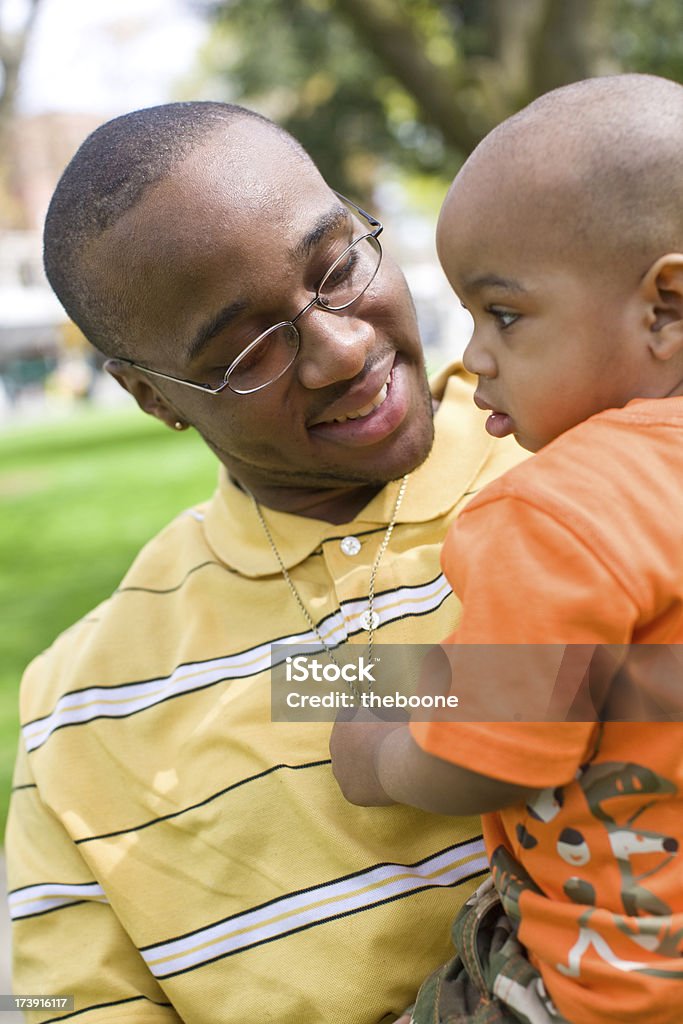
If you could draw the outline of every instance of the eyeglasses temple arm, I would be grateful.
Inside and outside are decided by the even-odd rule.
[[[367,220],[369,224],[373,227],[382,229],[383,227],[382,223],[355,203],[336,190],[332,190],[336,196],[352,207],[363,216],[363,218]]]
[[[182,384],[208,394],[218,394],[228,386],[226,380],[217,388],[211,388],[210,385],[206,385],[179,378],[156,371],[143,366],[135,362],[121,357],[120,356],[110,362],[119,362],[140,370],[150,375],[166,380]]]

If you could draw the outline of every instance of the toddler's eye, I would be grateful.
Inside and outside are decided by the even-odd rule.
[[[519,318],[519,314],[498,307],[490,306],[488,311],[497,321],[501,329],[504,330],[516,322]]]

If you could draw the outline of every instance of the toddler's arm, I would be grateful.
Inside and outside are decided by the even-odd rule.
[[[539,791],[498,780],[479,774],[426,753],[415,741],[407,724],[386,722],[377,719],[367,711],[361,711],[350,722],[338,721],[333,728],[330,746],[333,772],[345,798],[356,805],[373,806],[403,803],[431,812],[462,815],[492,811],[529,798]]]

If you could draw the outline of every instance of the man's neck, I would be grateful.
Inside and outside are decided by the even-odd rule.
[[[304,517],[326,521],[335,524],[340,524],[351,521],[372,499],[382,488],[384,484],[367,484],[320,490],[296,488],[270,487],[252,487],[231,475],[233,482],[241,489],[251,493],[261,506],[274,510]]]

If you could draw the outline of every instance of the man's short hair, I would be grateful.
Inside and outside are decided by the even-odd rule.
[[[253,119],[269,126],[303,156],[306,152],[285,130],[257,113],[235,104],[197,101],[166,104],[138,110],[108,121],[86,138],[62,174],[48,208],[44,232],[44,264],[48,280],[68,314],[92,343],[108,355],[127,355],[124,311],[112,309],[88,279],[82,258],[89,245],[139,202],[148,188],[163,179],[213,133],[244,119]]]

